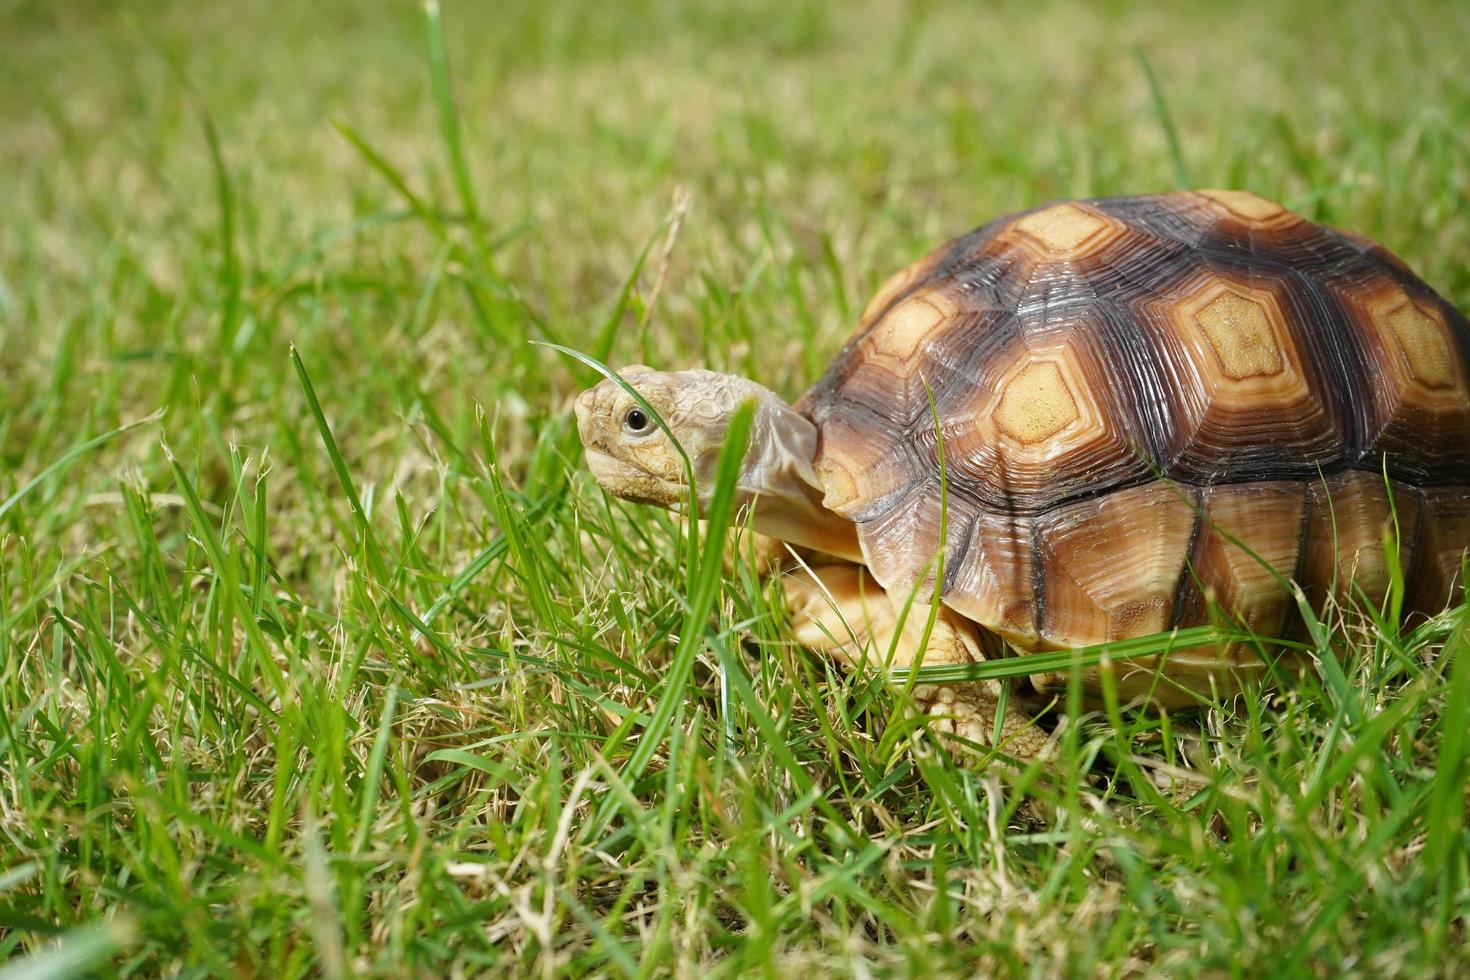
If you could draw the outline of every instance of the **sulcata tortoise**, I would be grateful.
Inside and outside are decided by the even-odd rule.
[[[895,664],[964,662],[1006,650],[1069,649],[1201,624],[1221,615],[1267,638],[1290,628],[1294,580],[1312,603],[1384,600],[1394,548],[1407,582],[1406,609],[1434,613],[1458,596],[1470,519],[1470,323],[1396,257],[1365,238],[1324,228],[1258,196],[1231,190],[1053,203],[993,222],[942,247],[886,281],[823,377],[793,407],[751,380],[710,372],[628,369],[622,377],[654,408],[693,460],[696,488],[706,495],[730,414],[746,399],[758,405],[739,488],[756,530],[816,554],[788,574],[785,591],[797,640],[852,663],[893,653]],[[581,394],[575,409],[589,464],[600,485],[618,497],[673,507],[686,498],[684,467],[662,427],[610,379]],[[1083,685],[1095,691],[1099,669],[1111,669],[1121,695],[1179,707],[1235,692],[1265,670],[1257,644],[1174,649],[1162,661],[1136,661],[1087,670]],[[975,683],[914,692],[944,730],[987,743],[995,729],[996,689]],[[1018,755],[1038,750],[1042,739],[1013,708],[998,726]],[[923,607],[904,618],[894,608],[937,595],[943,604],[931,631]],[[1064,674],[1032,677],[1042,692],[1066,684]]]

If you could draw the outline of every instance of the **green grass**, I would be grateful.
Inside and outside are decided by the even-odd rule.
[[[1470,307],[1470,6],[1450,4],[1036,4],[452,4],[436,19],[411,4],[6,3],[0,9],[0,952],[2,977],[77,973],[301,975],[893,973],[1419,975],[1467,970],[1467,610],[1408,631],[1347,613],[1316,624],[1321,672],[1269,698],[1243,698],[1194,717],[1137,716],[1112,705],[1065,728],[1057,783],[1030,786],[1054,813],[1037,825],[999,769],[945,752],[881,683],[839,673],[790,646],[769,585],[662,514],[607,499],[582,471],[569,400],[594,372],[538,342],[564,344],[605,361],[737,370],[796,395],[839,346],[867,295],[891,270],[990,217],[1051,198],[1197,185],[1245,187],[1382,240],[1462,308]]]

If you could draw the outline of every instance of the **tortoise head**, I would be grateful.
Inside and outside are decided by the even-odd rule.
[[[609,379],[583,392],[575,402],[578,427],[590,469],[600,485],[611,494],[632,501],[672,507],[688,499],[686,466],[673,440],[687,453],[703,503],[711,491],[716,463],[735,409],[744,401],[771,402],[785,409],[779,398],[765,388],[743,378],[700,370],[664,372],[636,365],[621,372],[622,379],[640,395],[664,422],[667,431],[620,385]],[[760,456],[762,427],[756,426],[747,459]]]
[[[622,499],[671,507],[688,500],[687,473],[674,439],[688,457],[700,503],[707,506],[713,493],[717,463],[735,411],[745,402],[754,401],[756,408],[747,449],[737,483],[737,505],[750,507],[756,531],[842,557],[860,556],[854,526],[821,506],[824,492],[812,467],[818,438],[816,425],[768,389],[744,378],[702,370],[662,372],[639,366],[626,369],[620,375],[664,421],[667,431],[620,384],[608,379],[580,394],[575,405],[579,431],[593,475],[606,491]]]

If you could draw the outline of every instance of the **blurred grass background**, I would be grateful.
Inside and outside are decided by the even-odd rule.
[[[897,267],[993,216],[1055,198],[1208,186],[1243,187],[1384,242],[1462,309],[1470,307],[1470,6],[1446,3],[1017,3],[447,4],[438,23],[416,4],[0,2],[0,954],[48,954],[51,969],[195,974],[861,972],[1420,974],[1464,969],[1466,696],[1463,609],[1412,633],[1346,613],[1329,625],[1343,669],[1265,705],[1241,701],[1192,719],[1095,719],[1069,729],[1056,819],[1038,830],[984,764],[947,757],[879,686],[832,673],[789,649],[768,586],[734,569],[709,615],[693,617],[674,524],[604,498],[581,470],[568,401],[586,379],[576,364],[528,341],[555,341],[623,362],[736,370],[795,396],[839,346],[868,293]]]

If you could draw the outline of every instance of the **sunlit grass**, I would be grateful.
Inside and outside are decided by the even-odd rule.
[[[445,5],[75,5],[19,2],[0,14],[0,952],[43,977],[85,972],[292,975],[895,973],[1405,975],[1465,970],[1468,610],[1401,627],[1372,608],[1328,608],[1297,638],[1314,667],[1276,692],[1170,717],[1064,700],[1053,768],[1022,772],[945,748],[880,677],[844,674],[791,645],[776,586],[718,547],[728,500],[711,509],[711,534],[604,496],[582,470],[569,399],[597,373],[549,343],[612,365],[705,366],[747,374],[795,396],[838,348],[867,296],[894,268],[994,215],[1057,197],[1201,186],[1242,186],[1384,241],[1461,308],[1469,307],[1470,10],[1425,4],[1184,5],[1166,10],[1056,4]],[[963,671],[926,667],[928,681],[1009,674],[1007,660]],[[1137,654],[1193,636],[1144,640]]]

